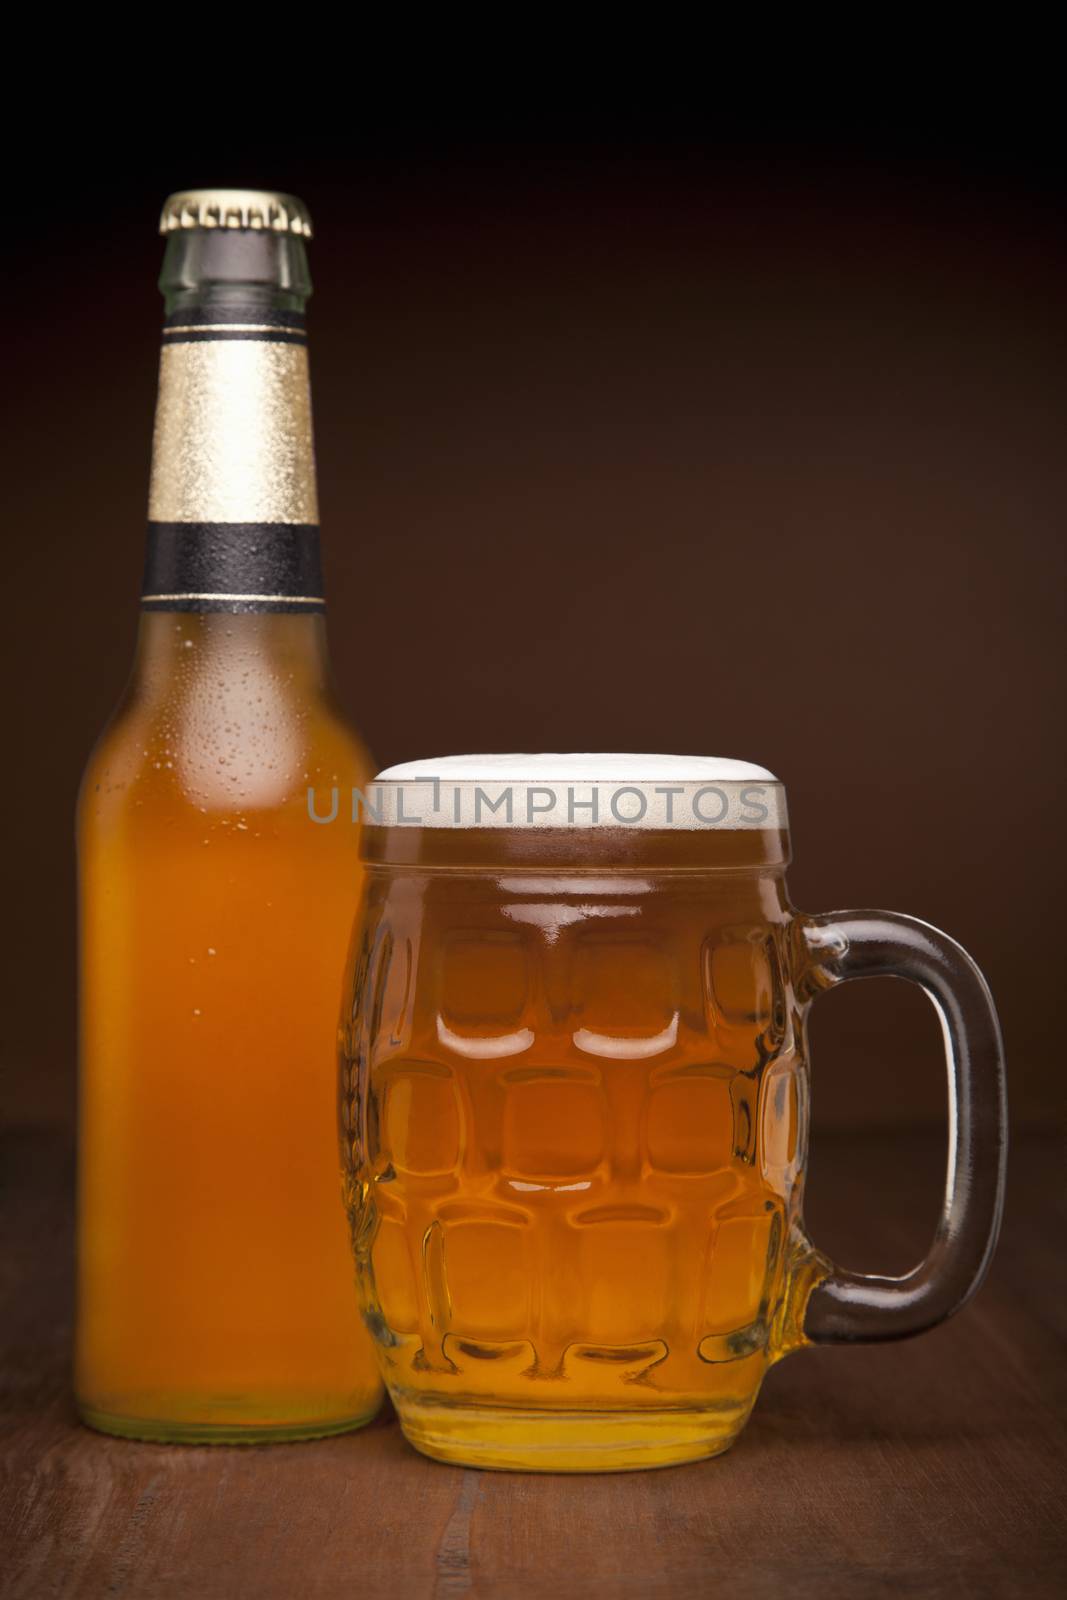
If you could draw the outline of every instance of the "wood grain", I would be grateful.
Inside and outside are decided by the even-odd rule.
[[[453,1600],[727,1595],[736,1600],[889,1596],[1031,1597],[1063,1592],[1067,1573],[1067,1368],[1065,1348],[1063,1144],[1043,1135],[1019,1142],[1014,1152],[1004,1239],[990,1280],[976,1302],[953,1323],[919,1340],[893,1346],[804,1352],[771,1372],[749,1428],[733,1451],[713,1462],[656,1472],[571,1478],[476,1473],[425,1462],[406,1445],[389,1414],[357,1436],[271,1448],[163,1448],[107,1440],[78,1427],[69,1395],[72,1147],[60,1129],[22,1127],[3,1136],[5,1191],[0,1262],[3,1346],[0,1530],[0,1594],[13,1597],[240,1600],[244,1597],[355,1595]],[[922,1249],[932,1224],[942,1154],[935,1136],[882,1135],[821,1141],[813,1151],[812,1230],[824,1248],[867,1270],[900,1270]]]

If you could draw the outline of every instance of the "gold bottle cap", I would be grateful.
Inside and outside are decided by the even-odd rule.
[[[243,189],[205,189],[175,192],[165,200],[160,219],[160,232],[165,234],[181,229],[241,229],[259,231],[289,232],[307,239],[312,236],[311,220],[307,208],[298,198],[284,193]]]

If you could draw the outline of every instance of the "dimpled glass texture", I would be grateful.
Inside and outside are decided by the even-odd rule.
[[[808,1102],[802,1007],[791,984],[790,921],[780,866],[728,871],[427,870],[371,867],[352,955],[342,1041],[341,1110],[346,1189],[364,1314],[405,1433],[422,1451],[442,1459],[516,1469],[587,1470],[667,1464],[714,1454],[730,1445],[745,1422],[769,1363],[797,1343],[798,1310],[817,1269],[799,1224]]]

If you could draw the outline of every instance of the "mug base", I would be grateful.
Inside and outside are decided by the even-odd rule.
[[[522,1409],[451,1402],[394,1390],[391,1395],[406,1439],[423,1454],[439,1461],[476,1468],[510,1471],[567,1473],[645,1470],[703,1460],[728,1450],[740,1433],[752,1407],[619,1410],[578,1410]]]

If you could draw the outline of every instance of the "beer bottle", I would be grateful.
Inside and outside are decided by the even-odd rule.
[[[361,1425],[375,1412],[381,1392],[369,1340],[360,1323],[339,1184],[334,1082],[340,983],[359,884],[356,830],[343,810],[330,826],[311,821],[308,790],[362,788],[373,770],[364,747],[333,702],[327,656],[305,329],[308,212],[286,194],[203,189],[171,196],[163,210],[165,308],[140,625],[131,683],[89,762],[79,801],[81,1055],[76,1393],[82,1419],[107,1433],[169,1441],[251,1441],[327,1434]]]

